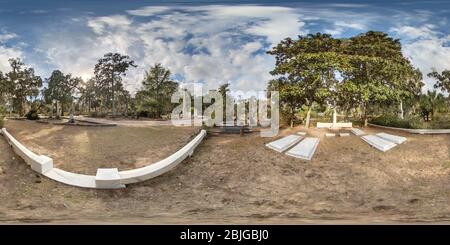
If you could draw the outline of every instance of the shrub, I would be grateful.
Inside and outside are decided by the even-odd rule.
[[[450,129],[450,120],[435,120],[431,121],[430,125],[432,129]]]
[[[415,129],[422,128],[422,124],[419,118],[413,117],[414,118],[409,118],[401,119],[394,115],[386,115],[375,118],[371,118],[369,122],[375,124],[383,126],[392,127],[402,128]]]
[[[39,118],[38,112],[37,109],[33,108],[24,116],[29,120],[38,120]]]

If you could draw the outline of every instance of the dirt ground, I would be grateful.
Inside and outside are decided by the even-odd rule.
[[[0,222],[91,223],[278,223],[289,224],[312,223],[381,223],[450,222],[450,135],[415,135],[386,130],[382,131],[408,137],[406,142],[385,153],[376,150],[356,136],[325,138],[324,134],[328,130],[308,129],[308,135],[320,137],[320,142],[312,161],[303,161],[271,150],[263,146],[274,138],[260,138],[258,132],[242,137],[236,135],[210,136],[200,144],[193,156],[168,173],[148,181],[130,185],[120,190],[90,190],[67,186],[37,175],[21,160],[14,155],[4,139],[0,140]],[[156,139],[161,148],[170,147],[157,157],[164,158],[179,147],[176,142],[182,145],[194,134],[195,129],[180,129],[178,133],[171,127],[145,128],[82,128],[39,125],[29,122],[8,121],[6,126],[10,132],[28,147],[41,153],[49,153],[63,169],[71,170],[73,166],[89,173],[95,168],[117,166],[122,169],[134,167],[134,147],[139,147],[135,138],[145,136]],[[89,160],[63,163],[64,159],[78,155],[84,152],[90,152]],[[303,129],[283,130],[277,138]],[[150,142],[146,150],[153,151],[147,157],[156,152],[157,147]],[[122,149],[116,145],[117,138],[127,147]],[[363,129],[369,133],[381,132],[380,129]],[[183,140],[177,142],[172,135],[182,135]],[[68,136],[84,140],[69,141]],[[110,135],[103,141],[99,136]],[[127,161],[116,159],[110,156],[118,157]],[[99,147],[94,150],[89,147]]]

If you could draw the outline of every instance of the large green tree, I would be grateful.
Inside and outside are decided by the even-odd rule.
[[[400,41],[392,38],[382,32],[369,31],[369,32],[350,38],[343,47],[345,53],[349,59],[351,64],[351,68],[343,74],[345,82],[343,84],[344,90],[350,90],[352,96],[347,98],[352,100],[351,103],[362,108],[365,125],[367,125],[367,119],[373,105],[381,104],[389,102],[394,102],[399,103],[405,98],[419,94],[423,85],[420,71],[414,68],[408,59],[403,56]]]
[[[77,91],[78,87],[81,83],[81,78],[72,77],[71,73],[66,75],[59,70],[55,70],[47,80],[46,78],[47,86],[43,91],[44,98],[46,103],[50,103],[53,104],[53,101],[57,101],[61,106],[61,114],[56,117],[63,116],[64,110],[63,111],[64,106],[71,106],[74,100],[75,94]],[[56,111],[59,112],[58,107],[56,107]],[[55,104],[58,106],[58,103]]]
[[[298,109],[301,104],[305,105],[307,109],[307,116],[305,124],[308,128],[311,109],[314,102],[321,104],[327,103],[335,106],[339,97],[339,74],[349,69],[349,65],[347,57],[342,51],[342,40],[332,38],[329,34],[316,33],[305,36],[299,36],[297,41],[289,38],[282,41],[270,51],[266,52],[275,56],[276,62],[276,66],[271,72],[272,75],[277,76],[276,82],[272,82],[269,86],[273,86],[273,84],[278,84],[280,93],[280,101],[291,113],[290,117],[293,118],[292,114]]]
[[[6,83],[9,87],[8,89],[13,101],[13,104],[17,112],[21,115],[25,115],[25,106],[28,101],[28,97],[36,97],[39,93],[39,89],[42,85],[42,79],[34,73],[34,69],[26,66],[19,58],[14,59],[10,59],[9,62],[11,67],[11,71],[6,74]]]
[[[144,110],[151,111],[154,116],[158,118],[161,118],[163,114],[166,114],[170,112],[172,108],[171,99],[172,94],[177,91],[178,87],[178,83],[171,79],[171,72],[160,64],[156,64],[150,68],[145,74],[144,80],[142,82],[142,88],[138,92],[136,97],[139,101],[141,106]],[[123,98],[127,98],[126,96]]]
[[[101,87],[108,91],[109,97],[111,101],[112,107],[112,112],[113,118],[116,114],[116,106],[115,108],[116,100],[116,89],[121,86],[121,77],[126,75],[127,70],[131,67],[136,67],[133,60],[131,60],[129,56],[116,53],[106,53],[103,58],[99,59],[97,64],[95,66],[94,72],[97,80],[100,84]]]

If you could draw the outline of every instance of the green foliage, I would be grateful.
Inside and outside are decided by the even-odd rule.
[[[402,128],[415,129],[423,128],[423,126],[420,120],[420,119],[414,117],[412,118],[401,119],[396,115],[385,115],[383,116],[382,116],[370,119],[369,121],[374,124],[383,126],[394,127]]]
[[[37,120],[39,119],[38,110],[34,107],[32,107],[25,115],[25,117],[29,120]]]
[[[11,67],[11,71],[7,73],[2,84],[4,87],[4,93],[6,93],[12,101],[12,103],[16,111],[17,112],[22,115],[25,113],[25,106],[28,97],[36,97],[39,93],[39,89],[42,85],[42,79],[34,74],[34,69],[25,66],[25,65],[21,60],[17,58],[18,59],[10,59],[9,62]]]
[[[298,41],[288,37],[267,53],[275,56],[276,66],[270,73],[279,77],[269,83],[269,89],[277,88],[280,92],[280,102],[285,109],[292,117],[304,105],[308,106],[315,102],[321,105],[335,105],[347,112],[362,106],[366,117],[372,105],[381,105],[390,104],[419,94],[423,85],[421,72],[414,68],[408,59],[403,56],[399,40],[392,39],[386,33],[370,31],[348,39],[336,39],[327,34],[317,33],[299,37]]]
[[[53,101],[58,101],[63,107],[64,105],[69,106],[73,102],[75,95],[76,90],[77,91],[78,87],[81,82],[81,78],[72,78],[71,74],[65,75],[59,70],[54,70],[51,75],[50,78],[46,79],[48,86],[42,91],[45,101],[49,104],[53,104]],[[55,109],[58,111],[58,108]],[[63,110],[60,111],[63,113]],[[58,104],[57,102],[56,108]]]
[[[436,91],[427,91],[427,93],[423,95],[420,96],[419,105],[420,110],[421,114],[425,121],[429,121],[433,120],[433,118],[436,112],[437,111],[442,108],[446,107],[446,101],[444,96]]]
[[[130,57],[126,55],[122,55],[118,53],[106,53],[103,58],[99,59],[94,69],[95,76],[95,80],[97,83],[97,87],[102,91],[98,91],[103,94],[105,99],[111,102],[113,116],[117,115],[116,114],[116,95],[117,91],[123,91],[122,79],[121,77],[126,75],[126,71],[131,67],[137,67],[134,63],[134,61],[130,59]]]
[[[138,104],[138,116],[145,116],[149,117],[160,118],[164,115],[171,112],[173,108],[171,101],[171,97],[173,93],[177,91],[178,87],[178,83],[170,79],[171,74],[169,70],[165,68],[160,64],[155,64],[146,72],[144,80],[142,82],[142,88],[138,91],[136,95],[136,99]]]
[[[445,70],[441,72],[443,73],[439,73],[435,70],[432,71],[432,72],[428,74],[428,76],[437,80],[436,84],[433,86],[437,89],[441,89],[444,92],[450,93],[450,70]]]

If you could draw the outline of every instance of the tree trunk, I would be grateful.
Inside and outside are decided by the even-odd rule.
[[[337,123],[337,117],[336,106],[334,106],[333,109],[333,125],[334,127]]]
[[[365,103],[363,108],[364,110],[363,115],[364,123],[364,127],[367,127],[368,125],[368,121],[367,110],[366,105]]]
[[[312,105],[309,105],[308,108],[306,119],[305,123],[305,127],[308,128],[309,128],[310,122],[310,116],[312,108]]]
[[[125,110],[125,117],[128,117],[128,98],[125,98],[125,103],[126,105]]]
[[[404,101],[400,100],[399,111],[399,115],[400,119],[404,119],[404,113],[403,106],[403,102]]]
[[[112,117],[114,118],[116,114],[115,105],[115,96],[114,81],[114,71],[112,74]]]

